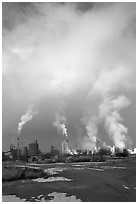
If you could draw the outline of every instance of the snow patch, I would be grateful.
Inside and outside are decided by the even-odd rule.
[[[62,181],[70,181],[73,179],[69,179],[64,177],[50,177],[46,179],[43,178],[31,179],[35,182],[41,182],[39,183],[44,182],[49,182]]]

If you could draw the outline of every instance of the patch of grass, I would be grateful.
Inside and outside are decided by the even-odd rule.
[[[11,181],[25,179],[32,179],[41,177],[48,178],[47,172],[46,174],[42,169],[35,169],[23,168],[7,167],[9,168],[3,167],[2,172],[2,180],[3,182],[7,181]]]
[[[14,168],[3,168],[2,171],[2,181],[6,181],[19,180],[22,176],[22,172]]]

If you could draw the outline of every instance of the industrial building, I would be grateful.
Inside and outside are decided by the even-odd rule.
[[[22,146],[20,150],[20,155],[21,159],[23,159],[27,160],[28,154],[28,150],[26,146]]]
[[[34,156],[38,155],[39,151],[39,146],[37,142],[37,140],[34,142],[29,144],[29,148],[28,152],[29,156]]]
[[[15,146],[11,145],[10,148],[10,150],[11,158],[15,160],[18,159],[18,150]]]
[[[39,145],[37,141],[37,140],[32,143],[30,143],[28,149],[27,146],[23,146],[23,143],[21,147],[19,147],[19,144],[17,148],[13,145],[10,145],[10,150],[8,151],[9,155],[10,158],[14,160],[21,159],[25,160],[27,161],[29,156],[29,158],[31,158],[37,156],[38,156],[39,152]]]
[[[26,146],[25,146],[21,147],[20,153],[22,157],[23,156],[24,156],[28,154],[28,151]]]
[[[63,154],[67,154],[71,151],[69,151],[68,141],[62,141],[61,148],[61,153]]]

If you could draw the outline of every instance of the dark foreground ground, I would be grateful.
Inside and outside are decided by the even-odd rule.
[[[70,196],[76,197],[76,201],[91,202],[136,202],[136,173],[135,158],[127,158],[124,160],[120,160],[112,161],[105,163],[87,163],[57,164],[53,164],[41,165],[41,168],[56,171],[57,174],[52,173],[51,177],[62,177],[72,180],[64,181],[42,182],[36,182],[32,180],[24,180],[5,182],[2,184],[3,201],[8,201],[3,198],[7,195],[14,195],[21,199],[25,199],[25,201],[42,201],[40,197],[43,197],[44,201],[48,201],[55,196],[51,193],[55,192],[57,196],[56,200],[52,201],[73,201],[68,198],[74,198]],[[64,193],[64,195],[60,193]]]

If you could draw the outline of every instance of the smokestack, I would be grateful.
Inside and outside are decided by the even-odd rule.
[[[58,133],[63,135],[64,136],[65,135],[66,139],[68,137],[66,125],[64,124],[66,124],[66,120],[67,120],[65,116],[62,116],[58,114],[56,116],[56,120],[53,124],[57,129]]]
[[[17,141],[18,156],[18,160],[19,160],[19,156],[20,146],[20,142],[19,137],[20,139],[20,134],[24,125],[29,121],[33,119],[33,116],[37,114],[38,112],[39,111],[35,111],[33,110],[34,106],[35,105],[30,105],[26,111],[24,115],[21,116],[20,121],[18,125],[17,134],[18,134]]]
[[[19,140],[19,136],[18,134],[17,143],[18,155],[18,160],[19,162],[20,154],[19,143],[20,141]]]
[[[69,154],[69,147],[68,138],[66,139],[67,143],[67,150]]]

